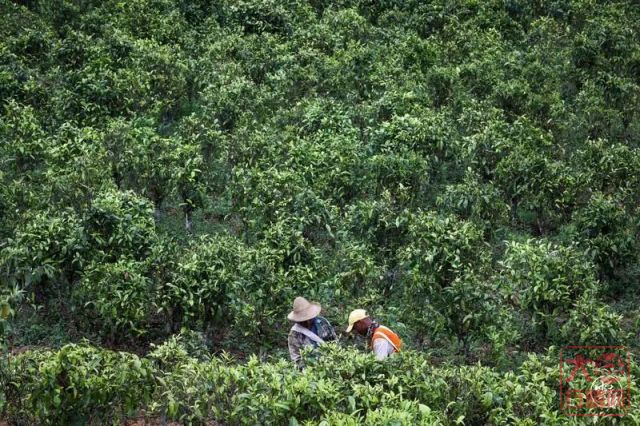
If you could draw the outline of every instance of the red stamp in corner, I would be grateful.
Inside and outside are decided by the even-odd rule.
[[[630,368],[630,353],[622,346],[567,346],[560,351],[560,403],[562,412],[569,416],[623,416],[629,408],[631,383]]]

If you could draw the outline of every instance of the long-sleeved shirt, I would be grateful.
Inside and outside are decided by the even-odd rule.
[[[384,360],[387,357],[392,354],[395,350],[393,346],[390,342],[384,339],[380,338],[374,341],[372,348],[377,360],[380,361]]]
[[[373,351],[378,361],[381,361],[385,359],[389,356],[396,352],[396,349],[390,341],[384,338],[378,338],[373,340],[371,344],[372,351]],[[367,339],[371,341],[373,337],[375,332],[380,328],[380,324],[374,321],[369,327],[366,334]]]
[[[292,360],[299,368],[303,368],[304,364],[301,358],[300,353],[301,349],[306,346],[311,346],[315,348],[318,344],[303,334],[296,331],[292,328],[289,333],[288,338],[288,344],[290,356]],[[324,342],[336,340],[337,336],[332,326],[325,318],[319,316],[314,319],[310,330],[323,340]]]

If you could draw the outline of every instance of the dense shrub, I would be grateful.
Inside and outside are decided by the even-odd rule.
[[[417,274],[424,274],[430,285],[437,291],[451,285],[454,280],[465,272],[480,272],[489,265],[489,253],[483,239],[483,233],[473,222],[460,220],[452,216],[439,215],[434,212],[419,212],[411,217],[408,232],[407,245],[399,254],[401,261],[413,272]],[[425,282],[422,287],[428,289],[429,285]]]
[[[566,342],[566,339],[579,339],[572,344],[584,344],[597,341],[609,342],[621,339],[619,318],[608,311],[608,307],[597,304],[597,297],[599,286],[594,273],[593,265],[585,255],[574,246],[557,245],[550,242],[529,240],[522,242],[512,242],[508,245],[504,260],[502,262],[503,278],[513,293],[514,298],[528,315],[534,329],[539,333],[538,340],[548,338],[560,342]],[[558,325],[564,325],[559,335]]]
[[[9,403],[6,408],[6,416],[13,421],[24,421],[42,424],[67,424],[75,422],[101,422],[106,423],[122,421],[126,415],[134,413],[139,404],[149,399],[152,389],[153,374],[149,361],[128,353],[107,351],[84,345],[68,345],[55,352],[45,350],[29,352],[10,359],[10,367],[11,377],[7,391]]]
[[[240,241],[230,237],[220,236],[215,238],[204,238],[191,246],[191,250],[186,252],[177,266],[172,283],[167,288],[167,293],[163,295],[162,307],[169,312],[178,310],[187,323],[202,324],[210,325],[214,321],[219,324],[229,320],[229,299],[234,289],[234,283],[239,273],[238,268],[244,247]]]
[[[143,263],[124,258],[114,263],[92,264],[87,266],[82,278],[73,291],[76,302],[88,318],[95,318],[101,332],[109,335],[113,338],[119,333],[138,335],[144,333],[148,327],[148,322],[156,308],[155,291],[152,280],[148,278],[148,266]]]
[[[155,226],[152,214],[152,204],[146,199],[138,196],[131,192],[124,192],[111,190],[97,194],[86,211],[84,220],[88,243],[92,248],[92,258],[100,261],[115,262],[121,257],[130,257],[137,260],[143,259],[148,253],[154,241],[155,235]]]
[[[273,1],[239,0],[32,1],[0,1],[0,326],[0,349],[33,344],[54,346],[88,337],[141,351],[179,332],[131,372],[142,390],[137,400],[122,384],[129,373],[115,370],[121,356],[86,347],[0,358],[2,390],[10,399],[9,419],[26,423],[121,422],[130,408],[145,408],[154,421],[245,423],[561,424],[550,373],[537,357],[521,363],[527,351],[543,352],[553,344],[637,344],[637,296],[640,198],[639,112],[640,10],[630,1],[410,0]],[[373,363],[370,357],[336,349],[302,375],[280,362],[238,364],[229,359],[209,359],[191,329],[218,351],[228,349],[242,356],[284,353],[291,300],[299,294],[321,303],[326,317],[340,329],[350,308],[363,307],[402,335],[407,347],[430,352],[448,367],[430,368],[427,355],[411,353],[387,364]],[[22,362],[64,370],[58,382],[15,373]],[[86,365],[103,369],[87,373],[88,385],[64,382]],[[153,370],[150,382],[136,378],[140,368]]]
[[[482,183],[478,176],[470,172],[466,173],[462,182],[454,184],[447,185],[442,194],[438,197],[437,206],[447,211],[453,212],[465,219],[475,220],[488,230],[496,230],[497,228],[506,226],[509,218],[509,204],[505,202],[496,186],[491,183]]]
[[[559,407],[558,387],[559,373],[557,353],[551,351],[545,356],[529,355],[518,369],[504,373],[482,366],[433,366],[426,355],[407,350],[384,362],[377,362],[372,355],[330,345],[323,347],[321,357],[313,357],[305,371],[301,373],[284,360],[264,363],[253,357],[242,365],[225,356],[202,362],[189,356],[184,346],[176,340],[156,349],[151,355],[152,362],[129,354],[112,352],[85,346],[68,345],[56,352],[42,351],[27,352],[11,358],[9,368],[11,377],[6,412],[11,420],[44,423],[91,421],[102,423],[119,420],[144,408],[148,416],[194,424],[202,424],[213,420],[230,424],[298,423],[321,424],[336,422],[343,424],[495,424],[509,423],[531,425],[541,422],[549,424],[568,424]],[[638,388],[633,384],[631,398],[638,400]],[[633,377],[637,378],[638,369],[635,363],[631,366]],[[638,412],[630,411],[629,424]]]
[[[15,231],[14,238],[9,240],[0,253],[0,261],[6,280],[35,295],[37,303],[42,303],[53,297],[67,296],[71,285],[78,277],[87,258],[87,244],[84,227],[80,218],[71,211],[37,213],[25,217],[26,223]]]
[[[624,274],[638,262],[638,227],[640,223],[626,212],[624,201],[614,196],[606,196],[600,193],[595,193],[584,208],[575,211],[571,225],[573,235],[582,246],[598,268],[598,276],[602,281],[614,284],[618,280],[626,278]]]

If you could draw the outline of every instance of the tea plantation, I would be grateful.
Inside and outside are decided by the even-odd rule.
[[[640,424],[640,5],[634,0],[0,0],[0,425],[190,424],[219,425],[521,425]],[[616,384],[624,393],[619,406],[568,407],[560,389],[572,362],[560,362],[567,346],[612,346],[623,355]],[[306,369],[296,369],[287,352],[288,314],[296,295],[320,303],[339,340],[304,353]],[[365,341],[345,331],[349,311],[361,307],[403,337],[404,349],[383,361],[376,361]],[[572,382],[581,389],[595,389],[589,374]]]

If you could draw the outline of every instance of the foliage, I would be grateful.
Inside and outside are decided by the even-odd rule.
[[[435,286],[439,290],[448,286],[459,276],[466,272],[478,271],[487,266],[488,255],[481,230],[471,222],[459,220],[451,216],[441,216],[433,212],[420,212],[413,216],[409,226],[409,244],[400,254],[401,260],[406,263],[410,270],[416,274],[424,274],[426,281]]]
[[[509,244],[502,264],[503,276],[513,292],[513,297],[527,313],[536,331],[544,337],[561,342],[567,339],[580,339],[572,344],[585,344],[600,341],[623,340],[619,330],[619,319],[608,311],[607,306],[599,305],[596,301],[598,285],[593,272],[593,267],[586,256],[574,247],[557,245],[550,242],[529,240]],[[561,335],[557,334],[557,326],[564,324]],[[579,330],[578,336],[574,333]]]
[[[115,374],[102,395],[97,381],[84,389],[101,407],[60,390],[74,384],[18,375],[18,382],[41,393],[11,401],[11,415],[32,423],[119,422],[130,407],[144,408],[162,421],[241,423],[416,423],[435,424],[560,423],[547,371],[526,355],[560,344],[628,344],[638,308],[628,301],[639,278],[640,141],[640,32],[640,10],[631,2],[486,0],[380,1],[359,0],[323,1],[193,0],[63,1],[0,1],[0,166],[0,338],[9,351],[41,340],[18,333],[23,321],[41,331],[51,322],[75,338],[88,337],[141,352],[166,339],[132,375],[145,390],[138,398],[122,386],[128,373],[109,363],[132,358],[82,346],[16,357],[70,373],[86,364],[104,364],[104,374]],[[300,294],[320,303],[332,324],[343,324],[348,309],[364,307],[401,334],[408,347],[430,352],[451,366],[419,372],[425,354],[408,354],[402,369],[338,350],[306,377],[287,371],[283,362],[237,364],[228,358],[210,361],[192,333],[201,333],[206,344],[244,356],[284,353],[291,300]],[[364,379],[341,370],[338,355],[365,364]],[[390,385],[397,368],[421,379]],[[139,378],[140,370],[153,369],[153,381]],[[333,370],[356,382],[340,380]]]
[[[160,345],[152,345],[153,349],[148,356],[162,369],[173,366],[182,360],[188,357],[197,359],[201,361],[208,361],[212,358],[205,341],[204,334],[187,329],[182,329],[180,332],[172,336]]]
[[[6,391],[11,377],[8,367],[7,344],[7,339],[10,329],[10,321],[15,313],[15,306],[20,300],[22,293],[18,286],[9,287],[5,285],[0,292],[0,414],[4,411],[7,399]],[[0,271],[0,278],[6,279],[1,270]]]
[[[482,183],[480,177],[471,172],[466,172],[463,182],[449,185],[445,188],[443,194],[438,197],[437,206],[442,209],[449,212],[454,212],[464,219],[468,219],[476,221],[488,230],[496,230],[496,228],[503,227],[507,225],[509,217],[509,205],[503,201],[498,190],[494,184],[490,183]]]
[[[586,205],[575,212],[571,225],[574,229],[573,235],[584,247],[588,255],[598,267],[600,279],[606,282],[612,282],[622,276],[627,270],[638,262],[638,241],[637,237],[639,222],[625,211],[624,203],[614,196],[606,196],[601,193],[595,193]]]
[[[483,366],[434,366],[426,355],[411,351],[405,351],[382,363],[369,354],[330,345],[323,347],[321,357],[314,357],[305,372],[299,372],[284,361],[261,363],[253,356],[244,364],[236,364],[227,356],[202,362],[187,355],[184,347],[175,340],[151,354],[153,362],[132,355],[101,350],[88,346],[67,345],[56,352],[46,351],[26,352],[10,360],[11,382],[7,412],[13,421],[32,419],[43,423],[84,419],[106,423],[145,408],[150,416],[160,415],[163,419],[195,424],[223,420],[231,424],[281,423],[327,424],[337,420],[342,424],[461,424],[493,424],[504,423],[533,424],[543,421],[549,424],[572,424],[560,412],[557,388],[559,378],[558,355],[553,349],[544,355],[529,355],[518,369],[502,373]],[[630,424],[637,413],[632,410],[622,424]],[[631,387],[631,399],[638,399],[638,387]],[[638,368],[634,361],[631,373],[637,378]],[[171,363],[153,364],[161,359],[172,359]],[[42,375],[42,379],[35,377],[36,371]]]
[[[86,211],[85,224],[88,242],[93,249],[93,259],[110,262],[116,261],[123,256],[127,256],[140,261],[146,256],[154,241],[155,233],[155,226],[153,220],[151,203],[147,199],[139,197],[131,192],[124,192],[111,190],[97,194]]]
[[[77,300],[77,304],[86,310],[89,317],[95,316],[99,323],[101,332],[113,335],[119,332],[136,335],[143,334],[148,327],[147,323],[154,309],[154,301],[152,296],[154,292],[153,283],[147,276],[147,265],[128,259],[121,259],[115,263],[106,263],[89,265],[85,270],[83,277],[74,289],[74,296]]]
[[[71,211],[60,211],[53,213],[34,213],[21,228],[16,230],[14,238],[7,241],[7,246],[3,247],[0,258],[6,279],[29,293],[34,294],[39,304],[48,298],[68,294],[71,284],[76,280],[83,267],[86,257],[87,244],[83,224],[80,218]]]
[[[228,321],[228,303],[227,299],[233,290],[232,286],[237,272],[236,268],[239,262],[239,251],[243,248],[235,238],[220,236],[216,238],[206,238],[193,246],[193,250],[186,252],[182,260],[178,263],[174,281],[169,286],[170,292],[164,300],[163,308],[167,310],[180,309],[187,322],[204,321],[208,325],[212,321]]]
[[[61,348],[58,352],[44,351],[36,351],[10,360],[10,368],[13,375],[7,392],[11,401],[7,408],[8,419],[18,419],[45,424],[55,424],[98,420],[106,423],[123,419],[125,415],[132,414],[139,402],[148,400],[153,376],[149,361],[127,353],[106,351],[89,346],[72,344]]]

